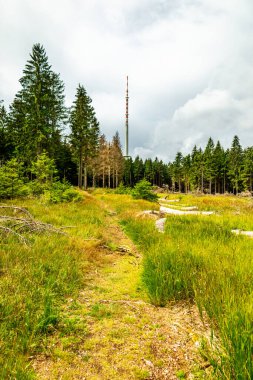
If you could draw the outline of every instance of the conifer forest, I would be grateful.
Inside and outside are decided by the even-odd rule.
[[[184,156],[181,152],[177,153],[173,162],[164,162],[158,158],[145,160],[138,156],[125,159],[118,131],[117,131],[110,142],[102,132],[92,102],[83,84],[78,84],[75,98],[70,109],[65,106],[64,83],[59,74],[52,69],[44,47],[36,43],[23,70],[23,75],[20,79],[21,87],[7,111],[2,99],[0,111],[0,174],[1,178],[0,193],[1,198],[17,196],[28,191],[40,191],[37,184],[51,180],[65,181],[80,188],[94,187],[115,188],[121,183],[132,188],[136,183],[144,178],[153,185],[160,187],[164,186],[173,191],[186,193],[193,191],[212,194],[219,193],[232,193],[236,194],[243,191],[252,191],[253,171],[253,147],[241,148],[239,136],[234,136],[230,149],[224,149],[219,141],[214,142],[210,136],[205,147],[194,147],[191,153]],[[171,149],[168,145],[168,154]],[[6,186],[12,190],[6,190]]]

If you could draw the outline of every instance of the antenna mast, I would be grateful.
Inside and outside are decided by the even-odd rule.
[[[128,115],[129,117],[128,108],[129,103],[128,88],[128,77],[127,75],[127,80],[126,97],[126,132],[125,149],[125,156],[128,157]]]

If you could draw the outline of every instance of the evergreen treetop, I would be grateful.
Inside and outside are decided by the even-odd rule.
[[[43,150],[47,150],[51,157],[55,158],[55,148],[60,142],[60,132],[66,120],[66,109],[64,103],[64,84],[60,79],[59,74],[54,73],[49,65],[47,56],[44,47],[39,44],[35,44],[32,49],[32,52],[23,72],[23,75],[20,80],[21,90],[17,93],[13,102],[10,108],[10,128],[17,155],[21,157],[29,165],[34,156],[41,154]]]

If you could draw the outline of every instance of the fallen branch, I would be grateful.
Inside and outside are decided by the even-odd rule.
[[[27,209],[21,207],[15,206],[4,205],[0,205],[0,209],[10,209],[20,211],[28,215],[30,219],[34,219],[33,217]]]
[[[35,233],[39,234],[44,233],[55,233],[63,235],[68,235],[62,229],[69,228],[74,228],[74,226],[63,226],[58,228],[50,224],[35,220],[30,212],[24,208],[13,206],[0,205],[0,210],[8,210],[14,213],[18,211],[19,212],[24,214],[24,217],[19,216],[7,215],[0,215],[0,228],[2,232],[8,234],[12,234],[18,237],[18,239],[27,245],[27,239],[21,233]]]
[[[0,226],[0,229],[4,231],[5,232],[10,233],[18,237],[18,239],[24,243],[25,245],[29,245],[27,243],[27,239],[26,239],[21,235],[16,232],[10,228],[2,226]]]

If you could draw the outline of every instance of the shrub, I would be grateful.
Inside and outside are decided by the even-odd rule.
[[[50,190],[53,180],[54,175],[58,173],[57,172],[55,166],[54,160],[49,158],[46,152],[43,152],[42,154],[37,157],[36,161],[33,162],[32,165],[31,171],[35,176],[36,177],[33,181],[29,183],[29,187],[32,194],[33,195],[38,196],[45,193],[45,191]]]
[[[31,180],[28,184],[29,192],[32,196],[38,197],[43,194],[50,189],[51,184],[47,182],[45,183],[41,183],[36,179],[32,181]]]
[[[152,186],[151,183],[144,179],[143,179],[135,185],[134,189],[132,191],[132,195],[134,199],[142,199],[150,201],[157,201],[158,197],[152,190]]]
[[[12,159],[4,165],[0,167],[0,198],[4,199],[8,199],[16,197],[20,197],[28,195],[28,189],[24,182],[23,171],[23,166],[16,159]]]
[[[37,160],[32,163],[32,167],[31,170],[33,174],[35,174],[37,181],[42,184],[48,182],[52,182],[53,177],[57,172],[55,165],[54,160],[49,158],[47,153],[45,151],[37,157]]]
[[[57,182],[53,183],[48,193],[49,195],[48,199],[50,203],[51,203],[72,202],[70,201],[76,202],[82,200],[82,197],[79,192],[74,189],[69,183],[65,181],[66,182]]]
[[[124,186],[125,185],[121,182],[117,188],[116,188],[114,192],[116,193],[114,194],[131,194],[131,188]]]

